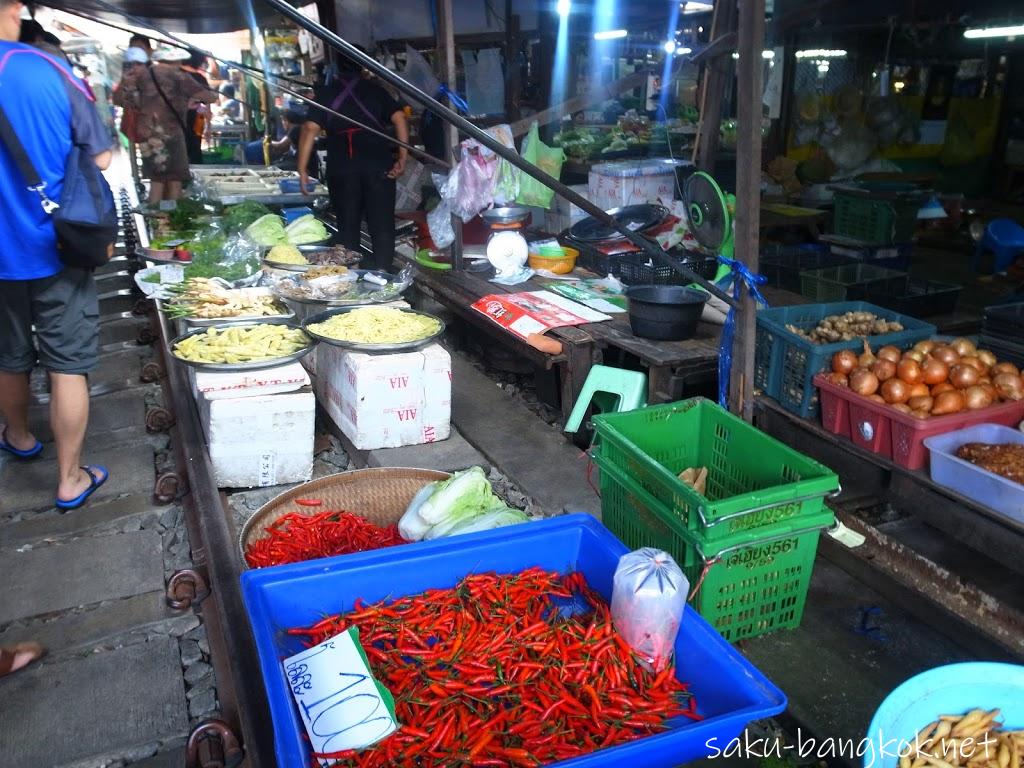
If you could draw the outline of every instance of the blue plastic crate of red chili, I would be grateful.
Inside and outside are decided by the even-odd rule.
[[[659,675],[642,668],[612,628],[608,611],[615,567],[628,548],[587,514],[570,516],[403,547],[247,572],[242,577],[243,594],[256,642],[271,710],[278,765],[307,766],[314,758],[282,667],[282,660],[349,627],[358,627],[372,672],[395,697],[399,731],[365,750],[333,756],[342,765],[548,765],[588,767],[618,765],[673,766],[704,757],[739,734],[748,723],[784,711],[786,697],[690,608],[686,609],[675,645],[675,663]],[[503,618],[484,619],[490,609]]]

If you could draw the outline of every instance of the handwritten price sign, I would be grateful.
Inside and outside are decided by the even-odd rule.
[[[389,692],[374,679],[358,641],[358,631],[352,628],[346,632],[284,660],[283,668],[314,750],[319,754],[369,747],[397,730],[393,700]],[[327,765],[332,761],[322,760],[322,765]]]

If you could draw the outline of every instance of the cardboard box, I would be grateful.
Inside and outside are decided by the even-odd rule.
[[[211,372],[189,369],[194,397],[198,398],[201,393],[208,399],[236,398],[296,391],[311,384],[310,377],[299,362],[267,369],[250,371],[226,372]]]
[[[414,352],[384,355],[371,355],[351,352],[326,344],[319,344],[317,352],[317,375],[315,387],[320,404],[357,449],[366,450],[421,444],[447,439],[450,434],[451,392],[451,357],[444,348],[436,344]]]
[[[261,386],[231,390],[199,391],[197,402],[217,485],[226,488],[262,487],[310,480],[312,475],[315,422],[315,398],[309,387],[273,383],[268,388],[291,386],[293,391],[269,393]],[[196,375],[198,385],[209,384]],[[304,378],[306,373],[299,366],[295,366]]]

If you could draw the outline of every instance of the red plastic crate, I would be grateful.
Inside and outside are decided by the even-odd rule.
[[[1024,417],[1024,401],[1001,403],[982,410],[968,411],[922,420],[856,394],[851,389],[830,384],[823,374],[814,378],[814,384],[819,388],[822,424],[827,431],[849,438],[856,446],[891,459],[899,466],[909,469],[920,469],[927,464],[928,451],[924,444],[926,438],[982,423],[989,423],[1016,427]]]

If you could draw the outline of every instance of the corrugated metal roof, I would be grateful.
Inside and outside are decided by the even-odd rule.
[[[150,22],[172,33],[204,34],[219,33],[248,28],[250,21],[241,11],[242,3],[229,0],[105,0],[111,5],[118,7],[126,16],[118,16],[103,5],[89,0],[46,0],[42,4],[53,8],[70,12],[80,12],[96,18],[107,19],[115,23],[122,23],[127,16],[133,16]],[[266,5],[255,1],[252,5],[258,23],[273,16]]]

